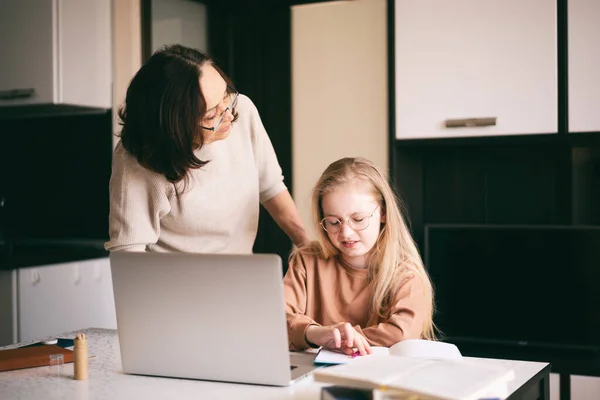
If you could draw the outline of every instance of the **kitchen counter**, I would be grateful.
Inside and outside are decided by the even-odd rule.
[[[62,263],[108,257],[109,252],[103,248],[106,240],[90,239],[57,240],[49,239],[7,240],[0,239],[0,270],[11,270],[34,266],[44,266]]]

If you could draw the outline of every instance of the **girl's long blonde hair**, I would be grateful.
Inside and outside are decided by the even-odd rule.
[[[365,183],[369,185],[385,219],[375,246],[371,251],[368,260],[368,278],[374,285],[372,303],[372,310],[383,318],[388,316],[398,287],[403,279],[410,273],[415,273],[424,283],[426,294],[429,301],[429,311],[425,319],[421,337],[434,341],[436,329],[432,319],[434,306],[432,285],[414,241],[400,211],[399,199],[389,185],[387,175],[369,160],[362,158],[344,158],[330,164],[323,173],[313,189],[312,198],[312,214],[317,234],[318,246],[311,245],[312,249],[325,259],[340,255],[339,250],[332,244],[324,230],[319,226],[324,214],[322,208],[322,199],[324,195],[345,184]]]

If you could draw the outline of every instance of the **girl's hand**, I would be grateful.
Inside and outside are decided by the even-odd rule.
[[[366,338],[353,328],[353,326],[349,323],[346,322],[327,326],[322,326],[310,325],[306,331],[306,337],[307,341],[315,345],[323,347],[330,350],[341,352],[348,355],[353,355],[355,347],[361,355],[371,354],[372,350]]]

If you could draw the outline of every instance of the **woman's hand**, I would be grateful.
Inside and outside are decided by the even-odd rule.
[[[372,350],[366,338],[356,331],[350,323],[345,322],[327,326],[322,326],[312,325],[307,328],[306,333],[306,340],[311,343],[317,346],[321,346],[327,349],[340,352],[349,355],[353,354],[356,348],[361,355],[371,354]]]

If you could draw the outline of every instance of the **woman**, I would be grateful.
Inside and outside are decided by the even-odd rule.
[[[130,83],[124,105],[119,113],[122,125],[121,138],[114,151],[110,191],[109,241],[104,246],[109,251],[167,251],[209,253],[251,253],[257,231],[260,202],[297,246],[308,239],[294,203],[283,181],[282,171],[256,108],[250,99],[236,91],[227,77],[205,53],[174,44],[157,51],[140,69]]]

